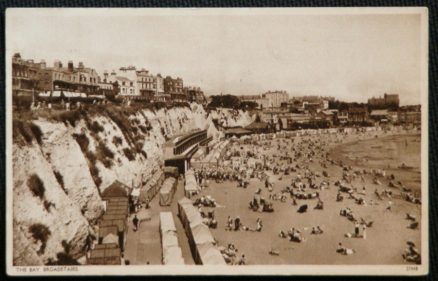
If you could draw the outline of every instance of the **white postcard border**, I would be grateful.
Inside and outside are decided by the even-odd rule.
[[[429,44],[428,11],[427,7],[386,7],[384,8],[136,8],[7,8],[6,13],[5,27],[6,41],[6,155],[7,160],[6,171],[6,266],[8,275],[21,276],[120,275],[413,275],[424,275],[429,273],[429,217],[428,208],[429,204],[428,163],[428,49]],[[421,168],[422,202],[422,219],[421,223],[422,239],[421,245],[422,261],[421,265],[408,264],[404,265],[257,265],[235,266],[208,266],[190,265],[178,266],[170,265],[91,266],[87,265],[75,266],[12,266],[13,257],[12,250],[13,243],[12,190],[13,186],[12,175],[12,98],[10,94],[12,90],[12,51],[8,46],[8,38],[13,34],[8,34],[9,16],[15,13],[21,13],[25,10],[42,13],[52,12],[56,9],[58,13],[62,13],[66,15],[77,15],[81,13],[98,15],[162,15],[183,16],[218,15],[222,14],[243,15],[283,14],[292,15],[322,15],[407,14],[421,14],[421,39],[422,37],[421,72],[422,82],[421,93],[422,103],[421,152],[422,164]]]

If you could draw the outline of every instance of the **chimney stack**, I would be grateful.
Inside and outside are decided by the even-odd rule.
[[[83,62],[79,62],[78,67],[79,69],[83,69],[84,67],[84,66]]]
[[[68,71],[73,72],[74,68],[73,62],[70,60],[68,63]]]
[[[55,60],[54,64],[54,68],[57,69],[58,69],[62,68],[62,64],[61,61],[57,60]]]

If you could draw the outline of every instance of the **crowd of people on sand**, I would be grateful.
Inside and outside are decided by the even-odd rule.
[[[417,204],[421,204],[420,199],[400,181],[396,179],[394,175],[387,175],[385,169],[362,169],[354,168],[332,157],[329,152],[330,144],[344,142],[348,136],[353,136],[357,139],[383,134],[388,132],[369,132],[359,129],[349,133],[318,135],[303,134],[299,137],[255,139],[245,140],[245,143],[240,140],[232,141],[218,167],[203,167],[195,169],[195,176],[199,182],[214,180],[219,183],[225,181],[237,182],[237,187],[247,187],[251,178],[255,178],[263,182],[269,199],[264,198],[262,188],[257,189],[253,198],[248,205],[250,210],[261,212],[274,212],[274,202],[285,203],[290,199],[292,206],[297,206],[297,213],[304,213],[312,210],[324,210],[325,204],[320,195],[331,189],[336,191],[335,203],[344,204],[351,202],[361,206],[375,206],[384,205],[383,211],[391,211],[396,198]],[[374,221],[363,217],[355,212],[348,206],[340,208],[340,216],[346,217],[353,225],[353,231],[345,233],[345,237],[367,239],[367,230],[373,227]],[[228,216],[225,228],[229,231],[262,231],[264,225],[259,217],[254,228],[246,227],[239,216],[234,217]],[[306,241],[302,231],[293,227],[286,232],[281,230],[278,236],[298,243]],[[282,189],[278,189],[273,179],[274,175],[280,180],[291,173],[295,174],[290,183]],[[410,246],[409,251],[403,254],[404,259],[411,262],[418,260],[420,255],[414,246]],[[335,252],[345,255],[351,255],[357,252],[353,249],[346,247],[339,243]],[[215,201],[207,196],[199,199],[194,203],[201,206],[215,205]],[[335,181],[326,170],[330,167],[339,167],[341,174]],[[417,229],[419,223],[414,215],[408,214],[406,219],[410,220],[409,228]],[[310,235],[321,235],[325,231],[319,226],[313,226]],[[368,192],[369,182],[382,187],[376,188],[373,196]],[[311,163],[320,165],[321,169],[317,171],[310,168]],[[228,247],[229,254],[223,251],[229,261],[233,251]],[[278,148],[272,153],[271,147]],[[272,250],[270,254],[280,254]],[[386,182],[388,187],[383,187]],[[303,204],[299,202],[308,202]]]
[[[261,219],[259,218],[256,219],[256,224],[255,228],[251,228],[243,224],[239,216],[233,219],[231,216],[228,216],[227,221],[225,228],[225,230],[230,231],[239,231],[241,230],[246,231],[261,232],[263,228],[263,223]]]
[[[202,222],[210,228],[214,228],[213,229],[217,228],[218,223],[215,217],[215,213],[214,209],[211,209],[207,211],[205,211],[202,209],[202,205],[198,205],[198,210],[202,218]]]
[[[282,230],[280,231],[279,236],[281,238],[287,238],[290,240],[288,241],[296,242],[300,243],[305,241],[307,239],[303,237],[302,233],[299,229],[292,227],[287,233]],[[320,230],[319,226],[318,227]],[[315,232],[314,234],[316,234]],[[321,233],[322,235],[322,232]]]
[[[238,250],[233,243],[229,243],[227,247],[219,247],[219,249],[226,263],[230,265],[246,265],[247,261],[246,260],[245,254],[243,252],[240,256],[240,259],[239,256]]]
[[[402,257],[408,262],[412,262],[417,264],[421,264],[421,256],[420,251],[416,248],[415,244],[411,241],[407,241],[408,249],[407,247],[402,255]]]

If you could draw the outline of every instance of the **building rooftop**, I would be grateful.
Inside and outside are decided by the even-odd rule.
[[[129,187],[117,180],[116,180],[102,192],[102,198],[106,198],[123,197],[128,197],[130,189]]]
[[[129,82],[131,81],[127,78],[122,76],[116,76],[116,79],[122,81]]]
[[[356,107],[352,108],[349,108],[348,111],[350,113],[356,113],[367,112],[367,108],[363,107]]]
[[[328,110],[325,110],[321,111],[323,114],[328,115],[334,115],[334,111],[335,113],[337,110],[336,111]]]
[[[164,145],[165,146],[173,146],[178,142],[187,138],[194,134],[205,130],[195,129],[189,132],[185,133],[180,133],[182,134],[175,135],[168,140]]]
[[[258,122],[254,121],[254,122],[245,127],[245,129],[251,130],[258,129],[267,129],[269,126],[269,124],[265,122],[261,121],[262,122]]]
[[[228,134],[243,135],[252,133],[252,131],[242,128],[230,128],[225,131],[225,134]]]
[[[388,110],[384,109],[380,109],[382,110],[372,110],[370,114],[372,116],[377,116],[386,115],[388,114]]]

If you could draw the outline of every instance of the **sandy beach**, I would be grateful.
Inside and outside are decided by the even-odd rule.
[[[405,219],[407,211],[421,219],[420,206],[400,199],[384,199],[379,202],[373,192],[376,188],[379,192],[388,187],[388,181],[383,179],[381,185],[373,184],[371,175],[364,176],[365,182],[356,179],[351,185],[361,188],[365,185],[367,193],[364,197],[366,202],[375,201],[379,205],[359,205],[347,199],[342,202],[336,202],[337,187],[332,184],[342,178],[342,169],[335,165],[329,165],[325,170],[330,174],[328,178],[317,178],[318,182],[325,180],[330,183],[330,189],[319,192],[324,205],[324,210],[314,210],[317,200],[298,200],[298,206],[292,206],[289,197],[285,202],[273,201],[275,211],[271,213],[254,212],[247,207],[258,187],[262,189],[262,196],[268,199],[269,193],[261,180],[251,179],[247,189],[237,187],[237,183],[229,181],[218,183],[211,181],[210,186],[201,193],[215,198],[220,206],[216,208],[216,216],[220,226],[211,232],[221,245],[225,246],[229,243],[234,243],[241,253],[246,254],[249,264],[404,264],[402,254],[406,246],[406,241],[410,240],[420,247],[420,231],[407,228],[409,221]],[[420,149],[419,143],[420,135],[401,135],[381,136],[377,138],[363,139],[363,136],[354,136],[349,139],[344,139],[344,143],[333,143],[329,154],[337,154],[337,159],[347,162],[353,151],[361,147],[356,157],[377,154],[380,159],[385,159],[393,168],[386,172],[395,174],[396,178],[418,190],[420,186],[419,178],[407,176],[398,178],[405,173],[393,167],[402,162],[415,166],[410,173],[418,174]],[[346,238],[344,234],[354,232],[354,223],[339,215],[340,209],[348,207],[366,220],[374,222],[373,227],[367,229],[367,238]],[[228,216],[234,217],[240,216],[243,224],[254,229],[257,218],[261,218],[264,225],[262,232],[242,231],[225,231],[225,224]],[[278,236],[280,230],[286,231],[292,227],[300,229],[306,240],[301,243],[291,242]],[[273,194],[286,187],[299,172],[293,172],[289,176],[276,177]],[[410,149],[404,155],[385,148],[389,146],[396,148],[408,138]],[[349,257],[336,253],[336,248],[339,242],[349,248],[353,249],[357,252]],[[316,158],[307,163],[310,170],[323,171]],[[297,207],[303,204],[309,204],[309,211],[303,214],[297,213]],[[320,235],[310,235],[313,226],[320,226],[325,232]],[[379,168],[375,165],[366,163],[354,166],[358,168]],[[276,256],[268,254],[271,249],[278,251],[280,255]],[[389,201],[392,201],[392,211],[385,211]]]

